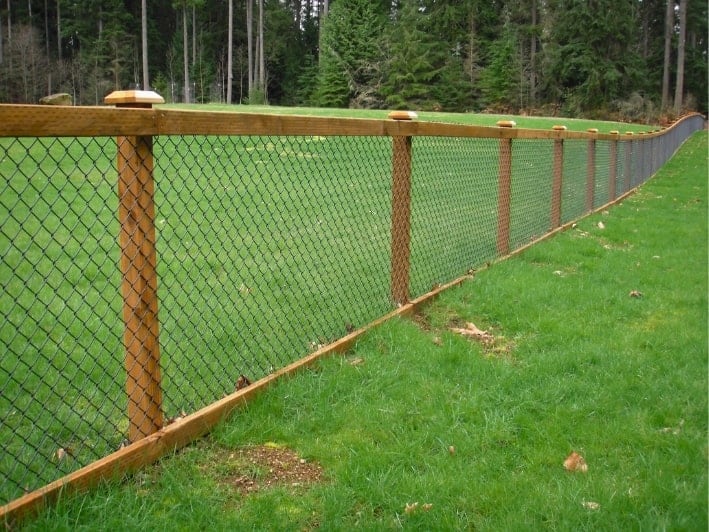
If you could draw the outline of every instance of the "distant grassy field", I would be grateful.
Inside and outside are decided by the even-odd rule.
[[[240,373],[256,379],[392,309],[389,293],[391,148],[389,138],[332,137],[159,137],[155,142],[156,209],[164,411],[167,418],[193,411],[231,392]],[[3,288],[0,297],[3,392],[0,396],[1,446],[0,470],[7,480],[0,484],[0,501],[6,501],[118,448],[126,434],[118,234],[114,138],[89,139],[2,139],[0,206],[0,277]],[[411,291],[416,296],[495,258],[498,141],[487,139],[419,139],[414,140]],[[512,205],[512,247],[517,247],[549,230],[548,195],[551,150],[547,141],[518,142]],[[578,200],[585,170],[585,152],[569,144],[564,221],[582,214]],[[429,114],[423,118],[478,122],[495,121],[495,116]],[[71,459],[56,460],[59,449],[71,449]],[[527,118],[525,123],[547,128],[549,121]],[[267,109],[229,106],[229,110],[262,111]],[[599,172],[599,198],[605,182]],[[339,111],[313,110],[323,114],[343,114]]]
[[[414,320],[396,319],[371,332],[346,356],[331,358],[271,388],[203,440],[120,483],[112,482],[89,494],[66,499],[26,524],[26,530],[71,530],[85,528],[134,530],[361,529],[370,530],[707,530],[707,133],[696,134],[654,180],[620,205],[581,220],[577,226],[475,275],[475,279],[445,293]],[[449,329],[473,322],[493,337],[485,343],[471,341]],[[587,471],[567,471],[562,464],[573,450],[585,458]]]
[[[427,112],[422,111],[417,113],[419,120],[486,126],[495,126],[499,120],[514,120],[518,128],[549,129],[554,125],[566,125],[570,131],[585,131],[589,128],[598,128],[599,132],[606,133],[615,130],[625,133],[627,131],[638,132],[652,130],[653,125],[634,124],[622,122],[598,121],[560,117],[537,117],[510,115],[459,113]],[[208,110],[253,113],[290,114],[312,116],[326,116],[385,119],[390,111],[386,110],[369,110],[293,107],[212,104],[167,104],[159,106],[174,109]]]

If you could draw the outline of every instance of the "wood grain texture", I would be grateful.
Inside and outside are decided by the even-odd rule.
[[[129,441],[134,442],[162,428],[162,393],[159,360],[159,341],[155,215],[152,143],[152,137],[118,137],[118,193],[119,199],[118,216],[120,225],[119,240],[121,251],[120,265],[122,276],[125,364],[127,377],[126,392],[128,399]]]

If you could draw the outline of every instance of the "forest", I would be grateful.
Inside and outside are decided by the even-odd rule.
[[[49,93],[70,93],[74,104],[100,105],[105,95],[117,89],[150,88],[170,102],[269,104],[273,105],[520,113],[652,121],[688,110],[707,111],[707,2],[703,0],[67,0],[0,0],[0,103],[36,103]]]

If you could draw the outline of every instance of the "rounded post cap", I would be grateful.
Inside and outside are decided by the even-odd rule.
[[[104,102],[109,105],[134,104],[160,104],[164,103],[164,99],[158,94],[153,91],[137,90],[122,90],[118,91],[115,91],[105,97]]]
[[[609,132],[609,134],[614,135],[619,135],[619,131],[617,130],[613,130]]]
[[[553,130],[558,131],[565,131],[567,130],[567,126],[563,125],[554,125],[552,128]]]
[[[498,120],[496,124],[498,127],[511,128],[516,126],[516,122],[512,120]]]
[[[388,118],[394,120],[413,120],[418,118],[417,113],[412,111],[393,111],[388,114]]]
[[[630,131],[626,131],[626,133],[624,134],[629,135],[634,135],[634,132]]]
[[[587,132],[592,133],[597,133],[600,131],[596,128],[589,128],[588,127]]]

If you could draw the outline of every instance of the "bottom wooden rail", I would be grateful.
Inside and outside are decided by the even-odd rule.
[[[459,285],[470,276],[464,276],[441,286],[338,340],[226,397],[198,411],[179,420],[152,434],[41,488],[0,507],[0,521],[9,524],[37,511],[54,501],[61,495],[79,492],[94,486],[102,480],[131,473],[155,461],[164,455],[185,446],[204,435],[236,409],[242,406],[277,380],[309,366],[322,357],[348,350],[360,336],[394,317],[411,315],[422,305],[437,297],[444,290]]]

